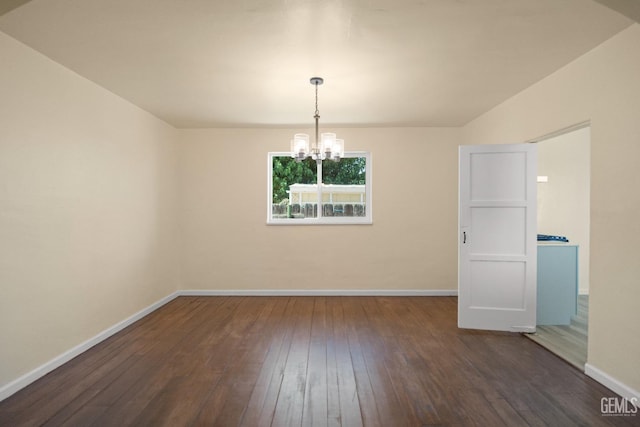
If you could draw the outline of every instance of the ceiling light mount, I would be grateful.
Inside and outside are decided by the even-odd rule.
[[[324,84],[324,79],[320,77],[312,77],[309,82],[315,86],[315,112],[314,116],[315,122],[315,140],[313,146],[310,147],[308,134],[295,134],[291,142],[291,157],[295,159],[299,162],[309,157],[314,158],[318,164],[323,160],[328,159],[335,161],[339,161],[344,155],[344,140],[336,138],[336,133],[325,133],[319,134],[319,120],[320,118],[318,106],[318,86]]]

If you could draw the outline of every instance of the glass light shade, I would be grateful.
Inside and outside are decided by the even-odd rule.
[[[334,145],[333,143],[332,158],[333,160],[338,161],[344,156],[344,140],[342,139],[336,139]]]
[[[309,153],[309,136],[306,134],[295,134],[293,139],[291,141],[291,157],[296,159],[296,160],[300,161],[307,157]]]
[[[332,152],[334,148],[334,145],[336,141],[336,133],[321,133],[321,143],[320,150],[322,154],[328,158],[332,156]]]

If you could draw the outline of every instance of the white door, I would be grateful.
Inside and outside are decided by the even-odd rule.
[[[458,327],[465,328],[525,332],[534,332],[536,323],[537,220],[537,194],[536,190],[537,160],[537,148],[535,144],[515,144],[511,145],[487,145],[461,146],[459,152],[459,272]]]

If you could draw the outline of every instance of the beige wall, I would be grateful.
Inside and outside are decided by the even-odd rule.
[[[255,289],[264,290],[287,289],[323,290],[331,289],[380,290],[457,290],[457,151],[460,129],[378,128],[373,129],[334,129],[346,142],[347,150],[371,151],[373,171],[373,225],[335,226],[266,226],[267,206],[267,152],[288,150],[290,137],[299,129],[262,130],[242,129],[180,131],[180,181],[182,244],[182,289],[226,290],[231,289]]]
[[[566,236],[570,240],[569,244],[579,246],[579,289],[581,294],[588,294],[589,284],[590,232],[590,128],[588,126],[538,142],[538,174],[548,178],[548,182],[538,184],[538,232],[543,234],[560,235]]]
[[[640,390],[640,335],[637,330],[640,323],[640,268],[638,244],[640,237],[640,192],[637,187],[640,177],[640,77],[640,25],[636,24],[570,64],[468,124],[463,130],[465,143],[501,143],[522,142],[591,119],[591,260],[588,364],[637,391]]]
[[[175,130],[147,113],[53,62],[0,32],[0,244],[0,388],[178,289],[174,238]]]

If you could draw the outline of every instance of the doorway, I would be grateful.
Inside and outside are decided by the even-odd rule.
[[[575,310],[567,321],[556,324],[539,324],[536,329],[536,333],[528,336],[583,371],[587,358],[589,287],[590,205],[590,126],[586,123],[538,140],[538,234],[566,237],[568,242],[555,242],[551,244],[575,248],[576,253],[577,290],[573,291]],[[545,299],[539,297],[538,302],[539,311],[545,309]],[[539,252],[549,248],[539,248]],[[546,268],[541,263],[538,268]]]

